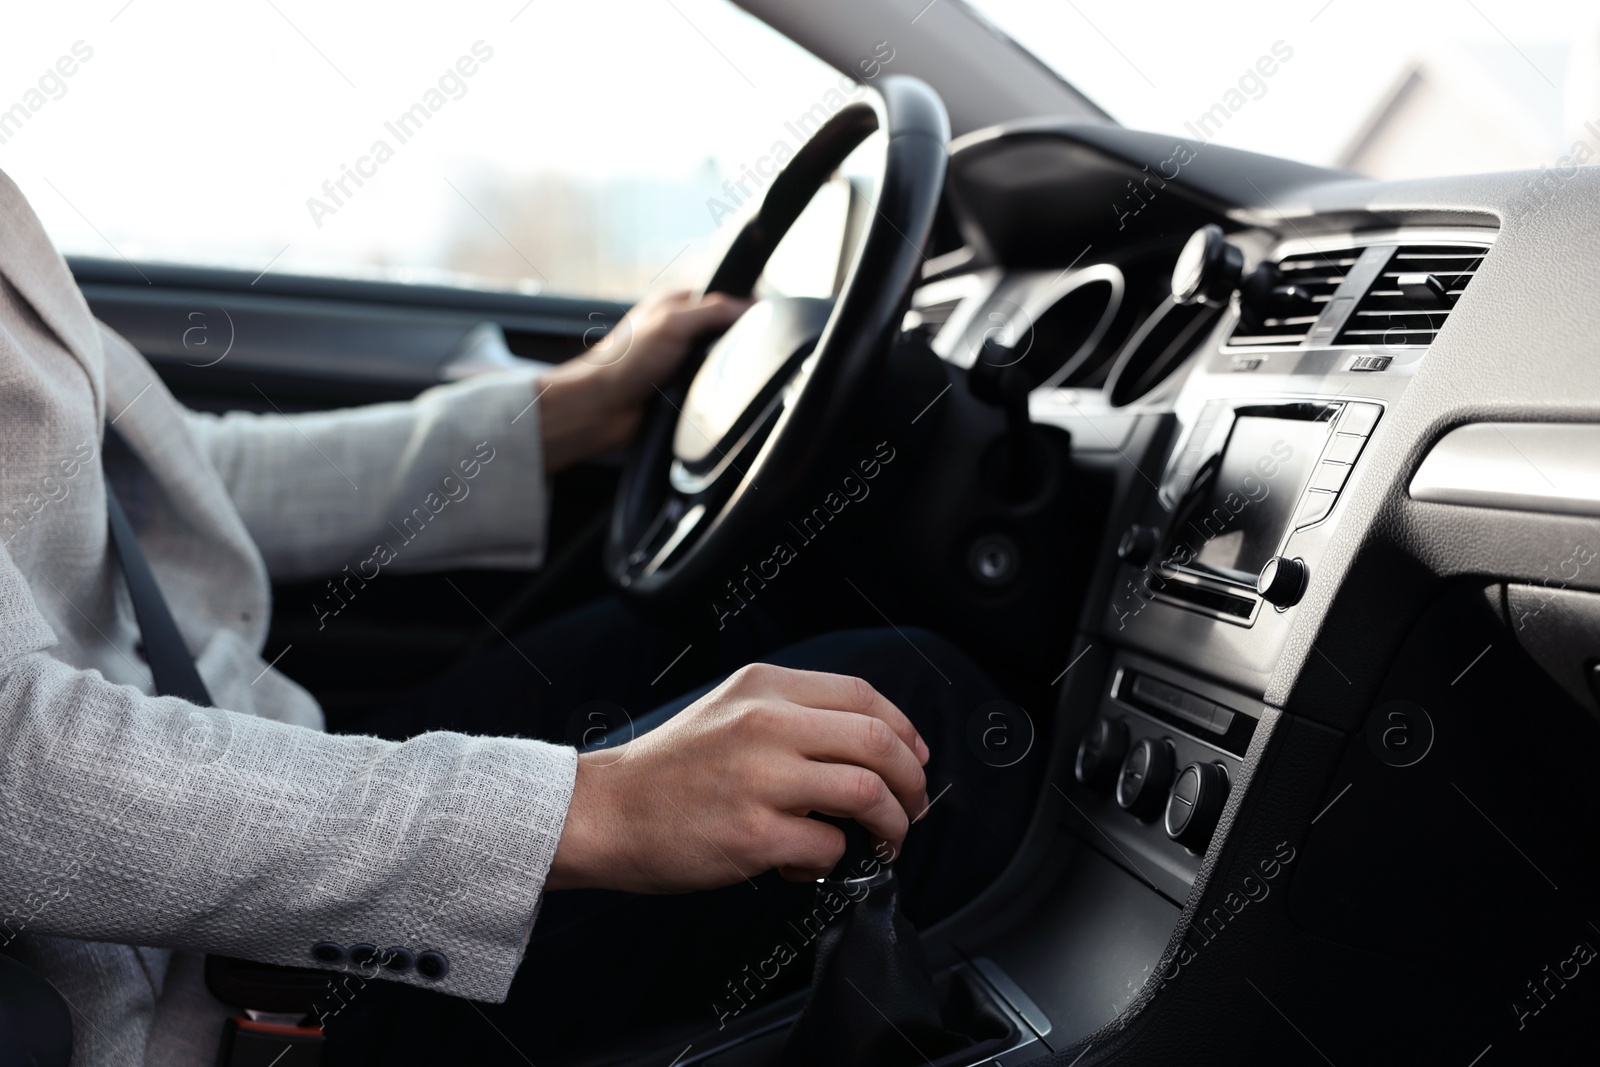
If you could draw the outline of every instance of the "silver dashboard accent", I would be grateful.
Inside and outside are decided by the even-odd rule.
[[[971,366],[985,338],[990,337],[1009,347],[1018,344],[1057,303],[1086,285],[1099,282],[1110,285],[1110,297],[1091,330],[1072,352],[1064,354],[1061,367],[1037,388],[1052,388],[1104,339],[1121,306],[1125,291],[1125,280],[1121,270],[1111,264],[1091,264],[1075,270],[1021,272],[1009,277],[995,270],[933,282],[918,289],[913,299],[913,309],[956,298],[961,302],[935,336],[932,347],[946,361],[963,368]]]
[[[1411,481],[1409,492],[1413,499],[1431,502],[1569,515],[1600,516],[1600,425],[1544,423],[1474,423],[1454,429],[1432,447]]]
[[[1052,1024],[1048,1017],[1002,968],[988,957],[979,957],[972,960],[972,966],[1041,1039],[1052,1031]]]

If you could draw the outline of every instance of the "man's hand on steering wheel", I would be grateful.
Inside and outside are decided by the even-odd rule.
[[[556,367],[536,381],[535,388],[540,397],[545,466],[547,475],[593,456],[620,449],[634,436],[646,403],[677,369],[698,337],[728,328],[750,305],[750,301],[717,292],[701,297],[683,290],[647,296],[586,353]]]
[[[838,827],[806,817],[809,812],[854,819],[897,854],[911,822],[929,806],[924,773],[929,750],[905,715],[863,679],[753,663],[658,728],[621,746],[580,755],[572,802],[546,884],[549,889],[596,887],[651,893],[683,892],[727,885],[774,868],[794,882],[828,875],[845,851],[845,835]]]

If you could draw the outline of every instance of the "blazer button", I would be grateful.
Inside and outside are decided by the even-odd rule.
[[[435,950],[425,950],[417,955],[415,963],[417,972],[426,978],[437,981],[443,979],[448,973],[450,964],[446,956],[442,953]]]
[[[359,943],[349,946],[349,961],[358,966],[365,966],[374,962],[378,956],[378,951],[375,945],[367,943]]]
[[[416,962],[416,957],[414,953],[403,947],[392,947],[383,953],[385,968],[396,973],[405,973],[410,971]]]
[[[330,941],[322,941],[312,945],[311,952],[313,958],[320,962],[332,964],[341,963],[347,958],[346,949],[341,944]]]

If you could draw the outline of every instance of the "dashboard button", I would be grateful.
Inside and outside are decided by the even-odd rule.
[[[1331,511],[1337,498],[1336,493],[1312,490],[1305,494],[1296,512],[1293,522],[1294,529],[1298,529],[1312,525],[1323,520]]]
[[[1340,433],[1334,435],[1323,455],[1323,460],[1347,464],[1353,463],[1359,455],[1365,442],[1365,438],[1354,434]]]
[[[1128,745],[1128,729],[1125,721],[1102,718],[1096,720],[1080,742],[1075,763],[1075,776],[1080,783],[1094,788],[1105,789],[1111,787],[1115,782]]]
[[[1183,690],[1144,674],[1136,674],[1131,687],[1132,696],[1166,711],[1176,711],[1181,705]]]
[[[1163,712],[1206,730],[1225,733],[1233,715],[1207,699],[1146,675],[1135,674],[1128,695],[1147,709]]]
[[[1382,413],[1381,405],[1361,403],[1346,403],[1336,425],[1337,432],[1362,436],[1369,436]]]
[[[1220,734],[1227,734],[1233,721],[1235,713],[1227,708],[1216,705],[1212,725],[1213,730]]]
[[[1123,762],[1116,786],[1116,800],[1119,805],[1142,819],[1150,819],[1160,812],[1172,777],[1175,759],[1172,743],[1163,739],[1143,738],[1131,749]]]
[[[1352,468],[1348,465],[1336,463],[1324,462],[1318,466],[1311,479],[1309,485],[1310,489],[1332,492],[1336,493],[1342,488]]]
[[[1183,693],[1181,699],[1181,703],[1178,712],[1182,717],[1196,725],[1207,730],[1212,729],[1218,707],[1211,701],[1191,693]]]

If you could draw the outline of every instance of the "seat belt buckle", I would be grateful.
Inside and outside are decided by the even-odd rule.
[[[225,1022],[216,1067],[321,1067],[325,1037],[321,1026],[304,1026],[305,1016],[252,1011],[232,1017]]]

